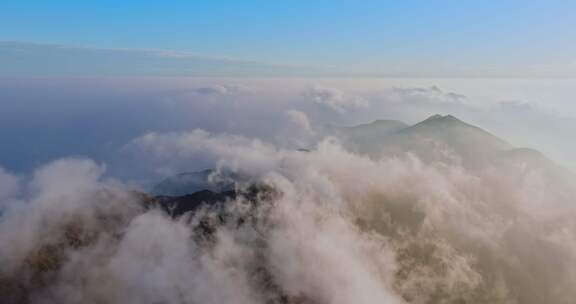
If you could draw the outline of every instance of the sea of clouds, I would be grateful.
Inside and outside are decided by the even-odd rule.
[[[112,104],[91,104],[91,114],[102,112],[95,120],[71,100],[61,99],[63,109],[76,108],[82,119],[71,119],[85,133],[108,115],[114,116],[101,131],[127,128],[110,138],[109,150],[90,158],[90,142],[66,156],[20,171],[5,163],[0,171],[0,289],[3,303],[462,303],[571,303],[576,295],[576,229],[574,197],[576,188],[572,179],[550,176],[533,167],[489,165],[472,170],[454,163],[424,161],[409,153],[393,157],[371,158],[348,151],[334,138],[324,137],[322,131],[327,124],[351,124],[386,117],[414,122],[434,113],[454,113],[484,121],[482,117],[505,117],[505,111],[536,113],[535,106],[506,102],[484,105],[470,102],[467,97],[435,86],[374,88],[368,93],[358,94],[330,86],[266,83],[191,85],[184,81],[179,85],[187,89],[152,90],[138,82],[120,83],[119,97],[142,88],[144,97],[112,112]],[[144,183],[137,178],[140,173],[148,179],[204,168],[238,172],[266,190],[256,197],[240,196],[221,205],[203,208],[195,214],[174,218],[157,209],[145,207]],[[35,110],[29,116],[44,119],[42,111]],[[240,193],[250,184],[237,184]],[[58,155],[67,151],[61,147],[52,153]],[[67,129],[63,127],[68,135],[81,131]],[[41,134],[29,139],[43,141]],[[91,138],[100,144],[99,135]]]

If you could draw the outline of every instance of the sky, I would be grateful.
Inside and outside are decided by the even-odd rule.
[[[572,38],[576,20],[573,16],[576,5],[574,1],[453,1],[447,0],[425,1],[300,1],[221,1],[24,1],[5,1],[0,4],[0,41],[10,41],[112,50],[159,50],[211,58],[222,58],[269,64],[326,68],[326,74],[391,76],[520,77],[576,77],[576,40]],[[161,75],[151,68],[146,73]],[[6,73],[0,66],[0,75]],[[174,74],[188,74],[181,71]]]

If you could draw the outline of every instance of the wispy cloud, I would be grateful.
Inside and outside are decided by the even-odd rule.
[[[43,44],[5,41],[0,43],[0,75],[62,76],[79,75],[85,76],[102,75],[163,76],[252,76],[256,77],[271,76],[316,76],[331,74],[328,69],[316,67],[287,65],[266,63],[247,60],[202,56],[185,52],[161,50],[101,48],[52,44]]]

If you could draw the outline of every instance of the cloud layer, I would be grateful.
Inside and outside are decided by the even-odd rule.
[[[0,151],[5,168],[0,168],[0,244],[0,268],[0,296],[6,303],[354,303],[571,303],[575,296],[576,234],[573,178],[538,165],[486,163],[473,169],[448,160],[460,155],[430,160],[407,153],[372,158],[347,150],[328,130],[336,125],[354,124],[380,118],[400,119],[412,123],[434,113],[452,113],[469,122],[484,122],[494,130],[519,137],[566,139],[574,121],[538,105],[519,101],[476,102],[473,98],[434,86],[349,87],[260,80],[123,80],[76,80],[62,90],[63,83],[38,81],[32,85],[14,80],[4,81],[4,110],[0,114],[0,134],[15,144]],[[174,174],[211,168],[221,172],[233,172],[247,178],[235,186],[240,196],[176,219],[149,205],[150,197],[142,192],[142,185]],[[24,171],[9,166],[20,160],[29,166]],[[547,125],[545,129],[527,122],[536,120]],[[34,140],[18,143],[19,134]],[[87,155],[96,157],[72,157],[58,158],[68,155]],[[10,151],[21,144],[21,150]]]
[[[177,168],[188,162],[204,161],[219,168],[239,172],[270,189],[254,201],[242,196],[219,207],[206,208],[192,216],[173,219],[157,209],[144,209],[141,195],[114,181],[103,177],[104,167],[86,159],[63,159],[38,168],[32,177],[21,182],[27,193],[7,196],[0,222],[0,241],[5,244],[0,250],[0,282],[8,303],[20,303],[19,297],[28,297],[34,303],[106,302],[111,303],[286,303],[462,303],[569,303],[574,296],[576,249],[575,209],[571,203],[575,188],[571,181],[547,179],[538,169],[501,166],[472,171],[453,164],[424,162],[411,155],[376,160],[348,152],[332,140],[322,141],[309,152],[283,148],[269,142],[238,135],[216,134],[198,130],[178,133],[149,133],[134,140],[134,145]],[[207,223],[214,223],[209,233],[204,227]],[[17,180],[5,172],[4,180]]]

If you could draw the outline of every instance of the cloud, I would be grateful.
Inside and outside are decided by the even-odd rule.
[[[216,165],[219,155],[228,155],[226,159],[232,162],[228,164],[234,171],[241,168],[240,160],[251,163],[250,167],[259,167],[258,163],[267,161],[268,158],[254,152],[264,153],[268,155],[273,154],[276,149],[274,145],[265,143],[260,140],[237,135],[223,134],[212,134],[204,130],[198,129],[186,132],[176,132],[166,133],[150,132],[135,139],[126,147],[144,159],[146,163],[151,163],[153,168],[164,175],[171,175],[188,170],[197,170],[210,168]]]
[[[308,76],[329,74],[331,70],[314,67],[294,66],[262,63],[251,61],[203,56],[182,52],[176,52],[161,50],[116,49],[20,42],[0,41],[0,75],[7,76],[149,76],[250,76],[254,77],[271,76]]]
[[[564,194],[572,188],[546,182],[535,172],[524,172],[502,167],[474,173],[455,166],[430,165],[413,158],[389,159],[374,161],[347,152],[330,142],[321,143],[315,152],[307,153],[275,149],[265,144],[256,144],[246,139],[223,142],[223,136],[203,136],[198,145],[209,149],[211,155],[220,155],[218,163],[256,175],[279,188],[283,194],[279,207],[279,219],[296,230],[276,231],[272,240],[277,240],[278,252],[274,265],[290,265],[279,269],[277,274],[290,293],[310,295],[321,302],[330,302],[331,297],[346,299],[350,295],[367,300],[395,297],[390,293],[381,293],[387,281],[406,297],[415,297],[423,302],[429,301],[437,288],[453,291],[446,295],[472,302],[487,298],[500,301],[515,299],[528,303],[536,303],[554,296],[552,291],[560,288],[569,293],[568,285],[554,286],[552,277],[540,277],[533,272],[523,273],[522,265],[547,268],[549,259],[537,260],[521,255],[523,245],[536,250],[545,244],[558,249],[540,252],[566,262],[573,256],[573,231],[565,235],[561,228],[571,221],[568,215],[574,211]],[[301,277],[308,270],[319,264],[321,269],[330,269],[329,277],[363,283],[359,286],[351,284],[342,290],[314,273]],[[324,251],[328,243],[351,244],[347,248],[356,248],[354,252]],[[568,280],[571,270],[558,265],[552,272]],[[347,225],[360,220],[364,228],[377,234],[364,234]],[[356,265],[352,261],[365,261],[383,277],[375,276],[361,265]],[[340,273],[339,264],[330,264],[332,259],[350,261],[347,270]],[[180,146],[171,155],[190,155],[196,152]],[[342,218],[332,212],[352,212],[351,217]],[[528,287],[534,280],[538,281],[536,291]],[[308,245],[291,248],[292,241]],[[393,275],[409,271],[406,278]],[[303,256],[298,262],[291,260],[292,256]],[[519,264],[509,263],[509,259],[524,261]],[[554,224],[559,230],[543,228]],[[435,267],[451,270],[435,272]],[[403,191],[405,184],[416,185]],[[494,266],[483,263],[498,260]],[[317,231],[310,240],[308,234],[312,231]],[[430,265],[419,259],[431,259]],[[165,144],[164,140],[151,145]],[[315,261],[306,264],[308,257]],[[373,253],[370,248],[380,248]],[[298,224],[290,226],[291,220]],[[489,277],[498,277],[493,282]]]
[[[237,85],[214,85],[210,86],[207,86],[195,88],[190,92],[200,95],[215,96],[219,96],[234,95],[249,92],[249,89],[243,86]]]
[[[558,160],[572,163],[576,146],[565,140],[576,124],[569,111],[555,110],[550,103],[538,103],[519,98],[511,100],[524,100],[532,109],[511,108],[507,110],[499,101],[511,99],[488,92],[479,97],[468,93],[465,99],[460,91],[446,89],[450,83],[435,87],[431,85],[399,85],[395,82],[382,83],[313,80],[328,89],[327,97],[318,97],[319,103],[305,93],[310,93],[310,79],[287,81],[252,79],[180,79],[174,78],[152,79],[69,79],[64,78],[45,80],[0,80],[0,97],[3,101],[3,108],[0,112],[0,136],[12,143],[0,151],[0,159],[10,171],[24,173],[32,170],[36,164],[71,155],[82,155],[114,165],[108,168],[109,174],[124,178],[133,178],[144,184],[154,181],[158,176],[141,172],[139,164],[117,150],[133,138],[150,131],[184,131],[202,129],[215,133],[232,133],[295,148],[306,148],[321,136],[320,129],[326,125],[354,125],[381,119],[395,119],[411,124],[435,114],[451,114],[500,135],[518,145],[533,147]],[[291,110],[297,110],[305,114],[316,133],[312,134],[295,125],[286,113]],[[32,123],[22,124],[19,117],[26,117]],[[323,100],[344,100],[344,104],[327,102]],[[492,100],[482,97],[485,95],[496,95]],[[539,121],[547,127],[542,128],[533,121]],[[363,100],[359,105],[352,101]]]
[[[311,124],[308,117],[304,112],[292,109],[287,111],[286,114],[290,121],[295,125],[304,130],[311,133],[312,129]]]
[[[345,94],[340,90],[333,88],[315,86],[304,92],[304,96],[317,103],[321,105],[332,109],[338,112],[342,113],[348,110],[355,109],[363,108],[367,108],[368,106],[367,102],[361,98],[354,96],[349,96]]]
[[[58,82],[39,83],[33,90],[17,82],[4,82],[0,95],[6,102],[0,116],[1,136],[18,145],[16,138],[27,138],[26,146],[2,160],[9,170],[0,168],[0,244],[11,244],[0,248],[0,292],[9,304],[22,291],[32,303],[76,303],[81,302],[136,303],[149,302],[264,303],[288,301],[294,303],[427,303],[435,301],[450,303],[569,303],[576,295],[572,287],[575,283],[576,238],[573,178],[552,178],[536,168],[488,165],[473,171],[448,161],[427,162],[407,153],[375,160],[346,150],[333,138],[324,139],[316,127],[326,124],[353,124],[387,117],[414,122],[436,113],[452,113],[466,121],[482,121],[499,135],[510,129],[533,140],[540,138],[569,138],[575,122],[536,104],[515,101],[489,104],[476,103],[469,97],[433,86],[379,87],[365,89],[335,84],[301,95],[307,83],[243,81],[199,80],[176,82],[166,80],[126,81],[111,86],[105,79],[91,84],[77,79],[64,96],[47,94]],[[217,207],[203,209],[193,216],[174,219],[158,210],[142,208],[142,194],[135,193],[128,178],[126,184],[109,178],[116,172],[128,172],[134,166],[133,176],[150,181],[149,171],[161,176],[210,168],[240,172],[259,185],[271,187],[273,195],[261,195],[255,203],[240,197]],[[70,154],[91,154],[93,149],[71,149],[83,141],[99,146],[124,147],[125,158],[102,162],[103,157],[59,159],[24,173],[7,166],[27,153],[44,150],[47,158]],[[215,221],[214,233],[208,236],[199,229],[204,222]],[[235,83],[251,88],[250,94],[236,94]],[[40,283],[28,278],[43,270]],[[39,96],[13,94],[17,88]],[[50,126],[65,133],[51,133]],[[29,119],[24,129],[22,117]]]
[[[0,282],[17,282],[34,303],[67,303],[99,301],[111,303],[172,302],[238,303],[267,303],[281,299],[306,303],[426,303],[433,301],[479,303],[486,302],[559,303],[574,296],[576,248],[576,232],[573,221],[576,210],[571,200],[575,188],[571,179],[548,179],[542,172],[509,166],[486,167],[472,171],[452,163],[428,163],[409,154],[375,160],[347,151],[333,139],[322,140],[307,153],[250,136],[197,130],[176,132],[149,132],[131,140],[130,147],[148,156],[142,165],[173,173],[189,169],[214,167],[243,173],[253,181],[274,189],[274,195],[259,197],[254,205],[240,197],[227,203],[225,208],[207,208],[188,218],[172,219],[158,210],[141,208],[141,198],[127,186],[106,178],[106,167],[88,159],[76,158],[58,160],[36,170],[22,188],[26,193],[2,199],[4,208],[0,216],[0,243],[12,245],[0,248]],[[27,280],[26,271],[37,271],[51,246],[62,248],[49,256],[55,277],[39,286]],[[213,235],[207,238],[199,227],[201,221],[226,217],[226,222],[215,225]],[[304,112],[292,109],[281,114],[302,126],[306,126]]]
[[[0,250],[0,258],[2,266],[2,276],[7,276],[6,272],[18,271],[28,254],[48,243],[57,242],[63,238],[62,227],[79,221],[88,229],[102,229],[103,234],[108,229],[99,221],[110,216],[120,218],[136,210],[137,206],[131,204],[134,200],[130,192],[120,189],[118,185],[102,180],[103,168],[92,161],[87,159],[62,159],[38,168],[31,178],[22,188],[27,190],[22,197],[4,198],[0,212],[0,242],[12,244]]]
[[[391,90],[392,95],[401,102],[412,103],[436,103],[459,104],[465,103],[467,98],[465,95],[452,92],[445,92],[437,86],[433,86],[429,87],[396,87]]]
[[[534,107],[534,105],[528,103],[523,101],[517,100],[505,100],[507,101],[502,101],[498,103],[499,110],[500,110],[507,113],[507,114],[511,114],[513,113],[518,114],[530,112],[535,111],[540,111]]]
[[[569,181],[549,183],[540,174],[503,166],[474,172],[451,164],[422,162],[411,155],[375,160],[348,152],[333,141],[323,141],[309,153],[279,148],[270,143],[236,135],[214,134],[197,130],[185,133],[149,133],[135,140],[135,144],[167,161],[193,162],[202,157],[209,157],[213,165],[243,172],[276,189],[278,196],[261,199],[252,212],[241,198],[228,203],[227,218],[241,218],[249,214],[254,220],[247,225],[225,224],[216,226],[213,241],[204,244],[195,225],[205,216],[218,216],[218,210],[206,209],[191,219],[174,220],[156,210],[143,210],[135,207],[136,199],[127,188],[102,178],[104,168],[90,160],[74,159],[61,160],[38,169],[27,188],[32,190],[26,208],[11,207],[0,220],[0,240],[14,245],[0,250],[0,261],[3,277],[18,276],[18,267],[40,247],[62,238],[68,221],[86,223],[85,232],[91,245],[78,248],[66,246],[67,258],[59,269],[57,279],[37,291],[32,299],[65,303],[97,299],[114,303],[192,301],[220,303],[262,303],[282,297],[295,301],[318,303],[382,303],[424,303],[440,298],[447,302],[517,301],[524,303],[560,302],[573,297],[574,259],[576,255],[576,235],[571,226],[575,210],[570,200],[574,188]],[[110,223],[104,219],[119,217]]]

